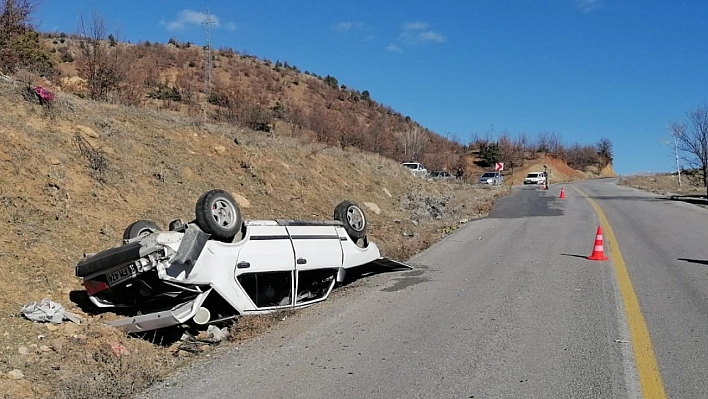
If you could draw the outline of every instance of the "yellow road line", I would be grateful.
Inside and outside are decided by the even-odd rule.
[[[626,316],[631,338],[637,370],[644,399],[654,398],[659,399],[665,399],[666,396],[648,330],[625,263],[623,259],[614,233],[602,209],[587,195],[579,189],[572,187],[588,200],[595,210],[600,219],[604,237],[608,242],[610,249],[610,258],[614,266],[615,273],[625,309]]]

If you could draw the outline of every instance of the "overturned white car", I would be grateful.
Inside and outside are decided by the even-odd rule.
[[[230,194],[221,190],[212,190],[202,195],[196,203],[196,218],[193,222],[173,221],[168,231],[163,231],[152,221],[138,220],[125,228],[123,245],[88,256],[76,265],[76,275],[80,277],[92,303],[101,308],[110,308],[128,316],[109,323],[131,333],[151,330],[188,323],[203,325],[225,321],[242,315],[270,312],[275,310],[307,306],[326,299],[337,282],[342,283],[347,269],[369,264],[391,268],[410,268],[404,264],[382,257],[377,246],[366,238],[367,221],[361,208],[349,201],[342,202],[334,209],[334,220],[310,221],[286,220],[242,220],[238,206]]]

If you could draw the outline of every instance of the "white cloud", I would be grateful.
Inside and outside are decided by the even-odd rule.
[[[442,43],[446,41],[445,35],[430,29],[428,24],[424,22],[410,22],[402,25],[396,43],[400,45],[406,45],[411,46],[432,43]]]
[[[407,23],[403,25],[402,25],[401,29],[404,31],[417,31],[424,30],[428,28],[428,24],[423,22],[413,22],[411,23]]]
[[[331,26],[331,29],[339,33],[343,33],[353,31],[370,31],[374,29],[362,22],[352,21],[344,21]]]
[[[423,42],[430,42],[441,43],[446,41],[445,37],[441,34],[436,32],[430,31],[424,31],[426,32],[422,32],[418,35],[418,39]]]
[[[396,45],[394,44],[389,44],[386,48],[387,51],[391,52],[402,53],[402,49]]]
[[[574,1],[576,5],[581,11],[586,12],[590,12],[600,7],[601,5],[601,0],[574,0]]]
[[[208,17],[211,21],[214,28],[221,28],[222,26],[220,19],[217,15],[186,9],[179,12],[177,18],[171,21],[164,21],[160,23],[169,30],[179,30],[184,29],[189,26],[198,26],[204,24]],[[230,22],[223,25],[223,28],[230,31],[234,30],[238,27],[234,23]]]
[[[351,30],[354,24],[353,22],[340,22],[340,23],[333,25],[331,28],[336,31],[341,33],[344,32]]]

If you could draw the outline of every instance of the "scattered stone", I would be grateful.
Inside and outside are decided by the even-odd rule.
[[[469,222],[469,219],[465,219],[467,218],[461,220],[460,219],[459,224],[463,224]]]
[[[15,380],[19,380],[25,377],[21,370],[15,369],[14,370],[7,372],[7,374],[6,375],[8,379]]]
[[[250,202],[248,199],[241,195],[231,192],[232,196],[238,205],[242,208],[249,208],[250,206]]]
[[[48,331],[53,332],[58,330],[60,328],[56,325],[52,324],[47,324],[46,326]]]
[[[226,151],[226,149],[224,146],[220,145],[217,145],[211,148],[217,155],[224,155]]]
[[[18,349],[19,354],[23,355],[27,355],[29,352],[29,348],[25,346],[19,346]]]
[[[74,335],[78,333],[79,329],[79,327],[78,326],[73,324],[68,323],[63,325],[63,329],[66,334],[70,335]]]
[[[76,128],[79,132],[88,137],[96,139],[100,137],[99,134],[89,127],[81,125],[76,125]]]
[[[47,345],[42,345],[38,347],[41,352],[48,352],[52,351],[51,347],[50,347]]]
[[[55,350],[60,352],[66,343],[66,338],[58,338],[51,341],[51,347]]]
[[[389,197],[392,197],[392,194],[385,188],[383,189],[385,194]]]
[[[370,202],[364,202],[363,205],[367,208],[373,212],[378,215],[381,211],[379,207],[374,203]]]

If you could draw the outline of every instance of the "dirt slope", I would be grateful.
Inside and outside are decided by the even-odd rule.
[[[125,336],[101,323],[102,317],[86,313],[71,300],[81,291],[80,280],[74,276],[74,267],[85,252],[94,252],[120,244],[124,227],[136,219],[152,219],[164,228],[173,219],[193,220],[196,199],[208,189],[222,188],[236,195],[245,218],[331,219],[335,204],[347,198],[365,206],[370,222],[370,237],[389,256],[403,261],[464,222],[486,215],[494,198],[506,192],[505,188],[477,188],[469,184],[433,182],[414,177],[395,162],[381,157],[242,130],[223,125],[206,125],[169,111],[151,111],[96,103],[60,94],[50,110],[23,100],[20,87],[0,79],[0,219],[4,227],[0,232],[0,271],[4,285],[0,293],[0,397],[126,397],[180,363],[189,353],[148,341]],[[18,314],[23,303],[49,298],[85,318],[86,323],[57,325],[34,324]]]
[[[235,195],[245,218],[331,219],[335,205],[346,198],[362,204],[369,220],[369,236],[387,256],[403,261],[464,223],[486,215],[496,197],[509,191],[509,187],[479,187],[459,181],[433,182],[417,178],[391,160],[376,155],[283,138],[224,125],[211,125],[167,110],[157,111],[95,103],[60,93],[50,109],[24,100],[21,86],[0,79],[0,222],[0,271],[4,285],[0,293],[0,398],[43,397],[75,398],[90,397],[127,397],[196,354],[162,342],[128,337],[100,322],[107,316],[88,313],[74,302],[82,289],[73,268],[85,252],[95,252],[120,244],[124,227],[138,219],[152,219],[164,228],[174,219],[193,220],[195,201],[203,192],[217,187]],[[34,324],[18,314],[23,303],[49,298],[84,318],[85,323],[56,325]],[[526,172],[550,167],[552,181],[578,180],[596,175],[574,171],[558,160],[542,157],[506,175],[507,184],[518,184]],[[234,328],[251,334],[250,326],[240,321]],[[209,351],[203,344],[196,352]],[[465,176],[472,181],[478,176]]]

